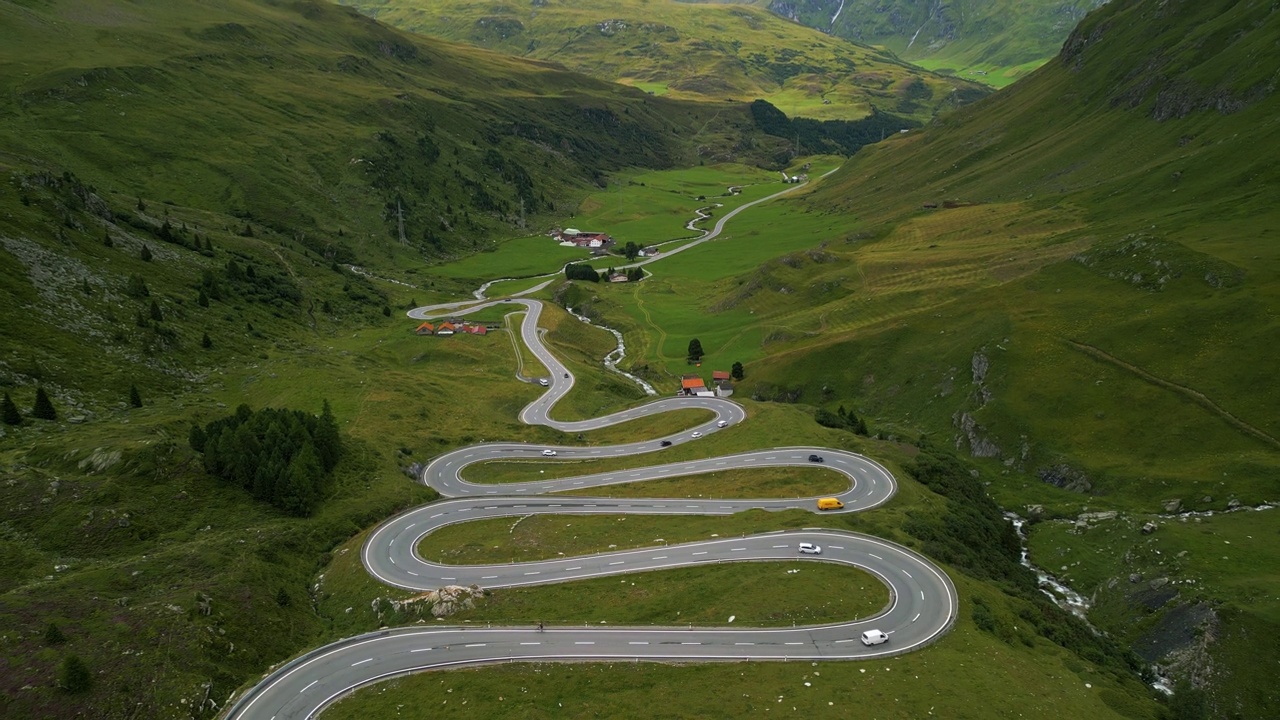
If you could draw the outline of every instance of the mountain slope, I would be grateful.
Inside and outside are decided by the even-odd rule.
[[[939,110],[970,101],[986,93],[980,85],[919,70],[887,54],[799,27],[750,4],[691,4],[668,0],[628,0],[619,3],[596,0],[562,0],[529,4],[476,2],[469,0],[343,0],[374,17],[405,29],[473,44],[524,57],[545,59],[606,80],[626,83],[658,94],[693,99],[766,99],[789,115],[825,119],[854,119],[869,114],[871,106],[925,120]]]
[[[1165,647],[1152,655],[1209,691],[1212,716],[1272,717],[1280,699],[1262,688],[1256,667],[1276,662],[1274,647],[1250,640],[1276,633],[1280,606],[1258,592],[1273,592],[1279,560],[1273,548],[1243,531],[1229,553],[1217,553],[1209,540],[1251,521],[1227,515],[1202,532],[1160,529],[1151,538],[1136,531],[1147,519],[1163,528],[1174,510],[1216,511],[1273,502],[1280,465],[1280,430],[1272,348],[1280,345],[1280,249],[1275,240],[1280,172],[1265,149],[1280,145],[1277,53],[1280,13],[1268,5],[1229,2],[1183,3],[1126,0],[1093,12],[1068,39],[1061,54],[1025,81],[928,127],[863,150],[805,200],[812,213],[856,213],[859,221],[825,247],[821,259],[794,258],[793,267],[765,266],[746,285],[763,289],[743,302],[778,330],[765,358],[748,366],[747,392],[834,408],[840,403],[872,418],[884,434],[912,437],[921,431],[982,459],[1002,478],[991,489],[1005,507],[1071,519],[1086,510],[1115,510],[1143,520],[1081,539],[1046,524],[1041,536],[1053,554],[1038,557],[1100,603],[1094,621],[1140,648]],[[1201,628],[1159,629],[1204,607],[1216,619]],[[1218,645],[1165,641],[1165,637],[1222,638]],[[772,286],[806,297],[804,304],[767,291]],[[1130,577],[1160,580],[1156,585],[1130,584]],[[1220,573],[1228,557],[1240,573]]]
[[[1103,4],[1107,0],[1024,0],[1018,1],[962,0],[944,3],[937,0],[897,0],[890,2],[863,0],[769,0],[768,7],[775,13],[839,37],[888,48],[902,58],[933,68],[950,68],[966,76],[1002,87],[1055,55],[1069,33],[1087,12]]]
[[[313,587],[333,548],[376,520],[436,497],[403,476],[414,448],[428,456],[466,436],[495,436],[511,422],[510,348],[497,342],[424,347],[399,318],[405,307],[474,290],[418,274],[426,260],[488,248],[493,238],[542,225],[607,172],[627,166],[660,167],[757,148],[764,155],[789,143],[757,135],[747,106],[673,101],[535,63],[401,33],[331,3],[241,0],[0,0],[0,171],[0,389],[19,411],[0,427],[0,612],[7,648],[0,662],[0,717],[213,718],[229,694],[269,666],[328,639],[375,629],[380,618],[317,613]],[[330,401],[348,449],[311,518],[290,518],[207,473],[186,441],[190,426],[224,417],[240,404],[318,412]],[[63,681],[74,657],[89,671],[82,692]],[[41,397],[49,398],[57,419],[32,416]],[[452,402],[467,387],[466,409]]]
[[[8,164],[37,158],[124,193],[232,214],[272,225],[283,233],[310,237],[317,247],[346,244],[337,235],[340,228],[395,242],[431,255],[478,247],[493,231],[514,232],[523,218],[552,212],[556,198],[614,168],[633,165],[663,167],[685,157],[695,141],[709,154],[728,151],[751,126],[744,109],[682,105],[538,64],[397,32],[349,10],[318,1],[284,4],[235,0],[218,3],[95,3],[68,0],[31,6],[0,2],[8,49],[0,65],[0,81],[11,100],[0,111],[0,131]]]

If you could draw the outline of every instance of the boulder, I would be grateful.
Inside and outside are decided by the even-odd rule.
[[[1176,513],[1181,509],[1182,505],[1181,499],[1173,499],[1165,502],[1164,506],[1164,510],[1169,513]]]
[[[1128,578],[1129,582],[1136,584],[1142,580],[1142,575],[1139,573],[1131,573]]]
[[[1141,529],[1142,534],[1149,535],[1153,533],[1158,527],[1156,523],[1152,521],[1149,521],[1142,526]]]

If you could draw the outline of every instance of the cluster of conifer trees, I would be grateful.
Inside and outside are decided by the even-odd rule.
[[[337,426],[328,404],[326,400],[321,417],[298,410],[265,408],[255,411],[242,404],[233,415],[212,422],[203,427],[192,425],[189,439],[191,447],[202,454],[205,469],[211,474],[241,486],[256,498],[292,515],[307,516],[318,506],[331,473],[341,457],[343,450]]]

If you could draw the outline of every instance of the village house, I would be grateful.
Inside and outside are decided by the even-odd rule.
[[[703,379],[697,375],[684,375],[681,380],[682,385],[680,393],[686,396],[709,397],[714,396],[714,393],[706,388]]]
[[[470,323],[455,319],[442,322],[436,326],[429,322],[424,322],[416,328],[415,334],[425,336],[447,336],[461,333],[466,334],[484,336],[489,332],[490,327],[481,323]]]
[[[713,384],[718,385],[726,383],[730,380],[730,373],[727,371],[716,370],[712,372],[712,380]]]
[[[549,234],[562,245],[570,245],[595,250],[603,250],[613,245],[614,241],[608,234],[597,232],[586,232],[573,228],[567,228],[563,230],[556,229]]]

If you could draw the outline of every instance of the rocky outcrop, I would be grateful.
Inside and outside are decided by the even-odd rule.
[[[485,595],[485,591],[477,585],[464,586],[451,585],[439,589],[430,591],[402,600],[375,598],[372,602],[372,608],[381,618],[382,613],[388,606],[395,612],[421,612],[428,609],[432,616],[438,618],[448,617],[462,611],[475,608],[475,601]]]
[[[971,361],[972,378],[975,385],[981,385],[985,380],[989,367],[989,359],[984,353],[978,351],[973,354]]]
[[[997,444],[982,435],[983,428],[972,415],[967,412],[963,412],[953,416],[953,424],[961,431],[961,435],[956,438],[956,448],[960,450],[967,446],[971,455],[975,457],[997,457],[1001,455],[1001,450]]]
[[[1084,473],[1063,463],[1059,464],[1037,471],[1037,475],[1041,481],[1065,490],[1081,493],[1089,493],[1092,488],[1092,483]]]

